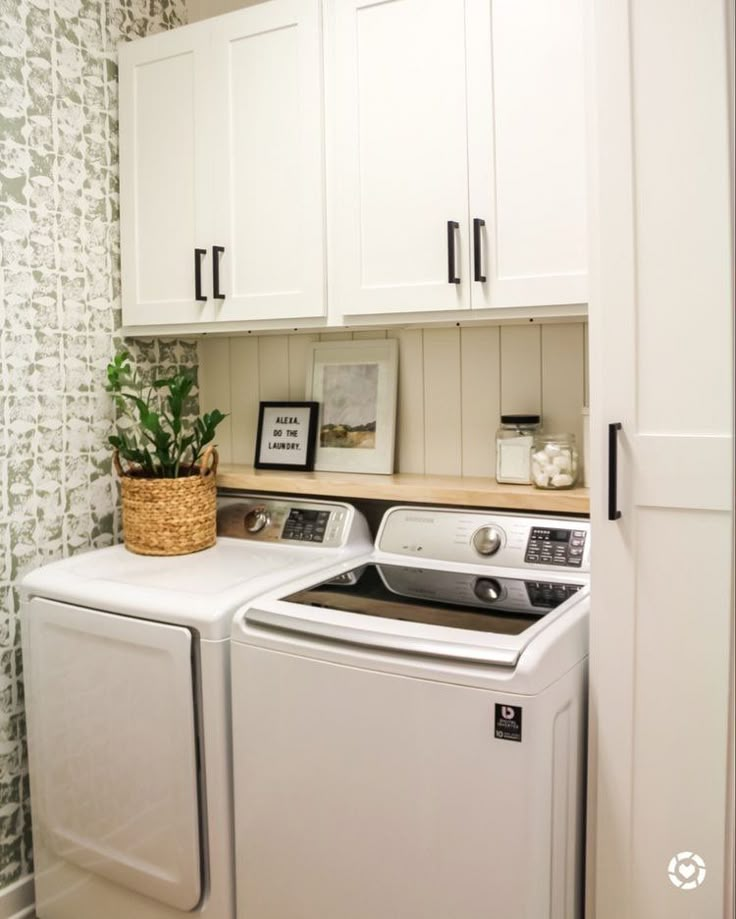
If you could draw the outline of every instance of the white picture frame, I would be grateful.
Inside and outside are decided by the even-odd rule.
[[[306,355],[306,398],[319,403],[317,439],[314,469],[321,471],[392,474],[394,465],[398,370],[398,343],[395,339],[322,341],[311,342]]]

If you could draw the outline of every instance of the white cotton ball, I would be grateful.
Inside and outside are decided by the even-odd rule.
[[[552,461],[554,465],[561,471],[565,471],[566,472],[570,471],[571,465],[570,458],[569,454],[563,454],[554,457]]]
[[[538,472],[534,477],[534,481],[537,487],[543,488],[547,488],[549,484],[549,477],[542,472]]]
[[[547,476],[551,477],[557,475],[559,471],[558,467],[552,463],[548,463],[544,468],[544,472]]]
[[[573,483],[573,479],[571,475],[562,473],[556,475],[552,478],[551,483],[554,487],[559,488],[571,486]]]
[[[544,450],[548,457],[553,457],[558,455],[561,453],[561,449],[559,445],[555,443],[549,443],[545,446]]]
[[[539,465],[546,465],[547,461],[547,454],[542,450],[533,454],[532,459]]]

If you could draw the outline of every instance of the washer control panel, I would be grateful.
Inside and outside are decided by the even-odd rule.
[[[587,534],[584,529],[555,528],[534,526],[531,530],[527,544],[524,561],[531,564],[549,565],[580,568],[582,564]]]
[[[480,510],[402,506],[392,508],[384,515],[376,542],[377,549],[384,553],[465,565],[501,568],[531,569],[548,568],[583,574],[589,572],[590,522],[583,518],[548,517],[531,514],[497,512]]]
[[[343,546],[359,523],[362,535],[367,537],[367,531],[360,515],[350,505],[327,502],[318,502],[276,498],[254,495],[227,495],[221,493],[218,497],[217,522],[217,535],[268,543],[285,542],[333,548]]]

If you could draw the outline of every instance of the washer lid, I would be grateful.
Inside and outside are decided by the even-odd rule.
[[[355,553],[356,549],[320,549],[312,546],[265,545],[220,536],[214,547],[192,554],[173,557],[154,557],[137,555],[119,546],[92,551],[39,568],[25,578],[22,585],[27,594],[136,617],[186,626],[197,630],[203,638],[222,639],[229,637],[232,617],[238,606],[291,578],[317,570]]]
[[[587,594],[585,580],[563,581],[561,577],[541,581],[518,577],[520,572],[500,569],[482,573],[390,564],[373,561],[339,573],[329,572],[328,579],[314,584],[302,582],[296,591],[262,597],[234,621],[233,640],[242,640],[248,626],[265,627],[367,648],[515,668],[523,651],[543,631]]]

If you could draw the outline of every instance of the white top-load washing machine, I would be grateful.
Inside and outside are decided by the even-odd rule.
[[[218,532],[223,533],[214,547],[192,555],[164,558],[137,556],[118,546],[91,552],[48,565],[25,578],[22,617],[35,861],[36,914],[42,919],[178,919],[192,914],[207,919],[232,919],[235,910],[233,874],[229,641],[232,616],[240,605],[263,590],[369,550],[371,540],[363,517],[347,504],[232,494],[218,499]]]
[[[301,576],[245,606],[234,619],[232,647],[237,919],[576,919],[581,915],[587,647],[589,526],[586,520],[400,506],[386,513],[372,554],[313,576]]]

